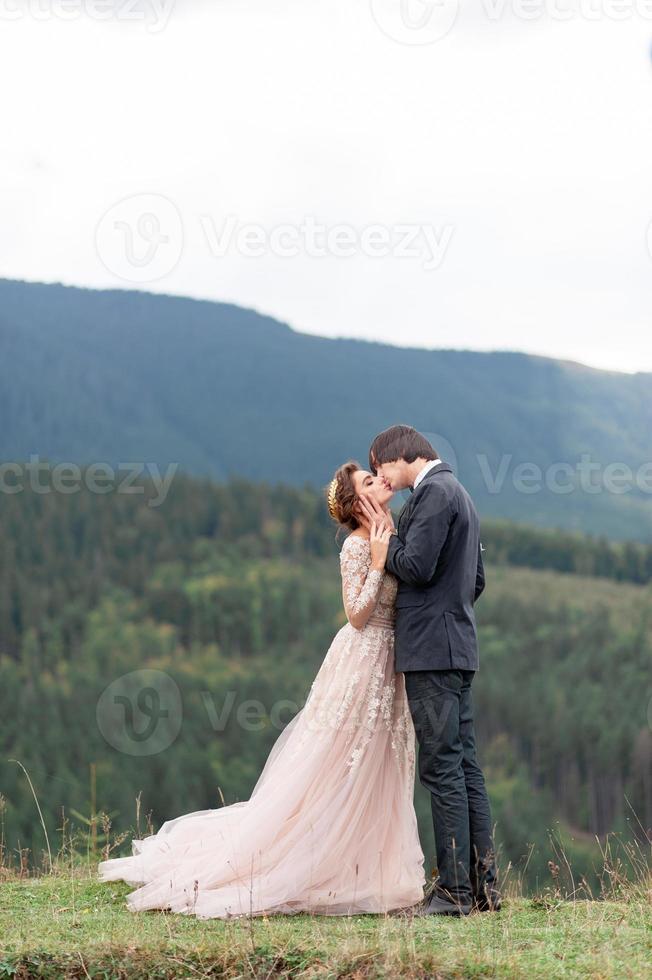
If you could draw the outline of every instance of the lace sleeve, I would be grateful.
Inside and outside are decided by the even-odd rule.
[[[384,570],[370,570],[371,557],[368,541],[353,534],[346,539],[340,553],[340,560],[343,598],[345,611],[350,624],[360,631],[366,624],[375,608],[384,576]]]

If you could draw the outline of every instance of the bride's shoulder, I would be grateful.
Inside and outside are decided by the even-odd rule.
[[[344,541],[341,549],[341,553],[345,553],[345,551],[369,551],[369,539],[365,536],[353,532],[348,535]]]

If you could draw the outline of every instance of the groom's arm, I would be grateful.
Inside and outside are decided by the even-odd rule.
[[[396,533],[391,536],[385,568],[404,583],[415,586],[425,586],[430,582],[434,574],[442,548],[447,538],[452,517],[448,499],[436,483],[430,483],[423,489],[421,497],[414,509],[403,542]]]

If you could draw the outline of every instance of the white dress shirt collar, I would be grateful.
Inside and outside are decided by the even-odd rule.
[[[415,490],[419,484],[430,470],[441,463],[441,459],[428,461],[424,467],[422,468],[414,479],[413,490]]]

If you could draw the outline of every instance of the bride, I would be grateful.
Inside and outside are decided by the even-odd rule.
[[[424,863],[413,805],[415,738],[402,675],[394,672],[393,627],[397,580],[383,570],[390,532],[365,524],[358,508],[359,493],[372,494],[385,510],[393,493],[380,480],[351,460],[338,469],[327,493],[330,516],[348,533],[340,553],[344,607],[348,620],[334,638],[302,709],[279,734],[249,800],[220,808],[191,812],[165,822],[156,834],[132,841],[132,855],[100,862],[98,869],[102,881],[123,880],[138,887],[126,897],[129,910],[166,909],[204,919],[248,915],[307,912],[331,915],[381,913],[413,905],[423,899]]]

